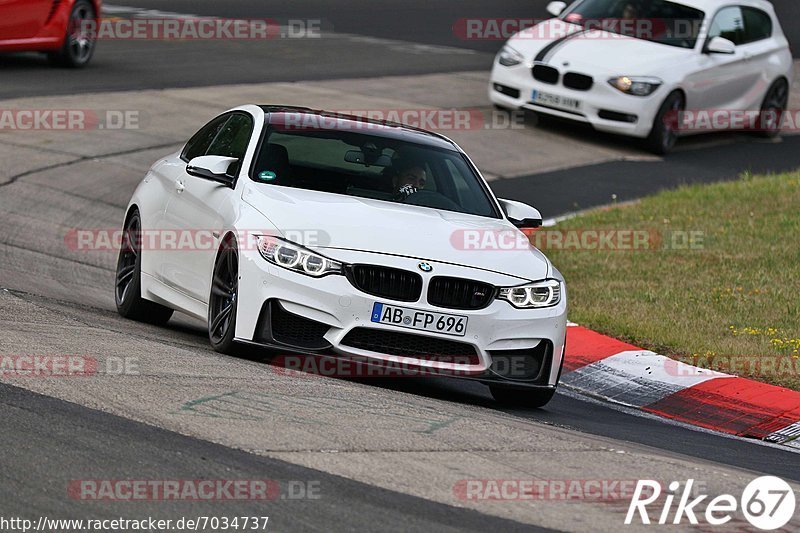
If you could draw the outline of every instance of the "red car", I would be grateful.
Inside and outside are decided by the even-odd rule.
[[[88,63],[94,51],[96,40],[91,29],[99,24],[101,0],[0,0],[0,52],[29,51],[45,52],[54,64],[70,67],[82,67]]]

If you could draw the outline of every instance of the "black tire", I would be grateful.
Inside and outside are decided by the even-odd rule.
[[[499,385],[489,385],[490,391],[495,400],[501,404],[508,406],[534,408],[544,407],[551,400],[555,393],[555,389],[518,389],[506,387]]]
[[[141,298],[141,252],[139,235],[141,231],[141,221],[138,211],[133,211],[126,221],[116,270],[115,283],[115,300],[118,313],[125,318],[157,325],[163,325],[169,320],[173,313],[172,309]]]
[[[648,150],[657,155],[665,155],[672,151],[677,141],[678,135],[678,121],[680,112],[684,110],[685,104],[683,95],[678,91],[674,91],[668,95],[659,110],[654,121],[651,132],[647,138],[646,143]]]
[[[789,87],[788,82],[782,78],[773,83],[766,95],[761,107],[758,126],[758,135],[765,138],[776,138],[780,134],[782,122],[782,117],[788,104],[789,92]]]
[[[96,21],[96,15],[94,7],[88,0],[78,0],[71,10],[63,45],[58,51],[49,53],[48,57],[52,65],[69,68],[80,68],[86,66],[92,57],[96,46],[96,36],[89,30],[93,25],[86,27],[91,21]]]
[[[221,247],[214,266],[208,309],[208,318],[209,340],[214,350],[221,353],[232,355],[236,347],[236,343],[234,342],[238,294],[238,254],[234,240],[226,240]]]

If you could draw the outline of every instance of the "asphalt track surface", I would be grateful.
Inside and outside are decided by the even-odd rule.
[[[800,167],[800,136],[784,136],[779,142],[763,141],[747,135],[726,138],[726,142],[687,149],[671,154],[666,160],[652,161],[612,161],[526,176],[495,180],[490,184],[498,197],[512,197],[538,206],[546,219],[602,205],[633,200],[658,191],[696,183],[710,183],[733,179],[747,171],[755,174],[788,172]],[[582,129],[568,124],[561,127],[580,135]]]
[[[65,479],[86,479],[87,472],[108,472],[112,467],[120,479],[128,479],[134,470],[136,479],[271,479],[286,487],[289,480],[310,479],[316,483],[308,485],[320,499],[297,499],[286,489],[273,500],[225,502],[224,516],[269,516],[268,525],[292,523],[291,531],[330,531],[331,525],[338,531],[368,531],[374,529],[376,517],[380,515],[382,531],[485,531],[496,527],[506,531],[545,531],[547,530],[378,488],[277,460],[262,457],[174,433],[9,386],[0,383],[0,405],[4,428],[0,440],[4,453],[1,461],[5,486],[14,490],[3,490],[2,513],[5,517],[41,515],[52,518],[93,519],[113,519],[125,514],[131,504],[123,502],[91,506],[77,499],[64,498],[64,490],[42,491],[43,487],[63,487]],[[208,504],[203,502],[171,503],[165,513],[163,502],[139,502],[136,513],[156,519],[205,516],[209,514]],[[34,449],[38,459],[32,463],[30,454]],[[20,464],[30,465],[20,472]]]
[[[336,34],[336,38],[310,39],[274,39],[266,41],[163,42],[159,41],[102,41],[89,68],[81,71],[48,69],[43,56],[35,54],[0,55],[0,98],[85,92],[248,83],[404,75],[467,70],[489,70],[494,55],[503,44],[502,40],[464,40],[454,33],[453,24],[462,18],[512,18],[526,19],[547,17],[545,0],[512,0],[501,2],[482,0],[449,1],[343,0],[307,0],[294,2],[250,0],[120,0],[105,3],[174,13],[231,18],[270,18],[282,23],[291,20],[322,20],[323,35]],[[775,0],[775,4],[794,50],[800,49],[800,4],[792,0]]]
[[[3,419],[0,506],[3,515],[118,516],[119,504],[90,505],[65,498],[61,484],[67,479],[98,477],[172,478],[263,477],[278,479],[319,479],[329,488],[324,499],[315,502],[283,500],[265,506],[271,519],[297,530],[380,530],[531,530],[531,526],[373,486],[271,458],[261,457],[4,384],[0,386],[0,415]],[[505,2],[501,9],[489,2],[453,2],[447,7],[429,2],[292,2],[203,2],[151,0],[120,4],[179,12],[228,17],[322,18],[338,32],[375,38],[379,40],[338,39],[323,46],[307,41],[280,41],[263,50],[251,44],[228,43],[194,47],[178,43],[103,43],[92,66],[84,72],[50,70],[37,57],[23,54],[0,58],[0,97],[272,81],[366,77],[487,68],[500,42],[459,42],[450,31],[453,20],[463,17],[522,17],[543,15],[542,2]],[[483,386],[469,381],[412,380],[367,382],[381,394],[409,394],[413,396],[518,419],[536,427],[561,429],[576,436],[595,435],[625,445],[632,443],[667,455],[800,481],[800,462],[796,453],[668,423],[590,401],[563,391],[543,410],[498,409]],[[621,201],[685,182],[727,180],[745,169],[782,171],[800,165],[799,138],[785,138],[781,144],[765,143],[745,139],[682,151],[665,161],[615,162],[493,182],[498,195],[513,191],[518,199],[534,200],[547,217],[607,202],[612,193]],[[66,303],[45,285],[5,283],[13,295],[48,306],[74,307],[86,323],[109,323],[132,343],[142,331],[115,317],[111,306],[88,299],[79,291]],[[160,330],[146,330],[166,344],[186,344],[199,353],[210,354],[203,330],[193,323],[179,320]],[[124,209],[124,193],[110,200],[100,191],[84,198],[99,211]],[[468,50],[468,54],[438,49],[430,53],[410,54],[388,40]],[[208,513],[208,509],[185,503],[169,508],[169,516]],[[253,514],[253,503],[225,503],[224,514]],[[800,4],[776,1],[780,11],[796,21]],[[157,503],[137,505],[137,515],[164,513],[164,506]],[[35,271],[42,256],[22,254],[20,261]],[[71,272],[78,268],[62,257],[52,257],[53,264]],[[0,196],[22,183],[0,186]],[[786,25],[792,41],[798,43],[798,32]],[[107,269],[98,277],[103,282],[112,275]]]

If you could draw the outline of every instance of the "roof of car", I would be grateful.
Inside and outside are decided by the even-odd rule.
[[[726,5],[737,5],[754,6],[771,10],[772,4],[767,0],[672,0],[677,2],[706,12],[711,11]]]
[[[453,150],[457,147],[452,141],[443,135],[434,132],[400,123],[384,120],[378,120],[359,115],[321,110],[298,106],[274,105],[261,105],[260,107],[268,116],[268,123],[273,125],[278,124],[291,125],[299,129],[331,130],[352,131],[396,139]]]

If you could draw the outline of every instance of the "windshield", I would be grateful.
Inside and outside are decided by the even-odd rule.
[[[305,128],[277,128],[273,126],[268,131],[254,162],[251,179],[267,186],[284,186],[345,195],[497,218],[498,214],[484,185],[459,151],[413,143],[403,139],[345,130]]]
[[[704,12],[687,6],[663,0],[585,0],[579,2],[563,16],[564,20],[593,29],[602,29],[610,32],[682,48],[694,48],[705,16]]]

